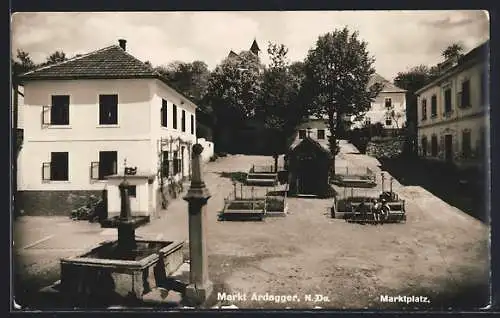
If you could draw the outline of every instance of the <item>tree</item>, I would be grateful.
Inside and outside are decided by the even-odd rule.
[[[68,60],[65,53],[62,51],[55,51],[55,52],[49,55],[44,63],[41,64],[41,66],[46,66],[62,62]]]
[[[239,58],[227,58],[220,64],[216,67],[209,77],[204,102],[213,110],[216,121],[221,123],[215,126],[215,137],[219,148],[229,147],[228,141],[218,142],[225,132],[226,138],[233,137],[228,135],[242,125],[244,121],[254,117],[258,111],[258,104],[262,80],[260,60],[253,54],[246,52],[239,53]],[[228,130],[223,133],[222,126]]]
[[[337,131],[342,121],[345,116],[358,116],[366,112],[370,107],[373,100],[382,89],[382,83],[377,83],[368,87],[369,80],[375,72],[373,65],[375,59],[369,55],[366,42],[358,39],[358,32],[351,32],[345,27],[340,30],[335,30],[319,37],[314,48],[309,50],[305,63],[305,87],[309,102],[308,107],[311,113],[318,116],[326,117],[330,131],[329,146],[332,157],[331,173],[335,175],[335,155],[337,151]]]
[[[166,78],[173,87],[200,106],[207,89],[210,72],[206,63],[202,61],[196,61],[189,63],[178,61],[174,61],[165,66],[156,67],[155,70]]]
[[[295,64],[295,68],[292,72],[287,59],[288,49],[282,44],[278,45],[270,42],[267,51],[270,57],[271,62],[268,68],[264,71],[260,103],[262,107],[262,113],[260,114],[266,128],[273,132],[274,140],[270,142],[272,146],[275,163],[275,169],[277,172],[277,161],[280,153],[285,151],[288,136],[292,134],[296,126],[300,121],[302,117],[302,112],[298,103],[298,99],[302,77],[300,73],[300,69]]]
[[[450,45],[447,48],[442,51],[442,55],[445,59],[446,60],[453,58],[457,58],[460,57],[464,49],[463,44],[459,43],[454,43]]]

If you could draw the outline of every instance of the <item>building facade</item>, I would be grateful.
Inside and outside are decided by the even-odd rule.
[[[372,102],[370,108],[361,120],[356,120],[352,117],[353,124],[350,128],[360,128],[367,125],[380,123],[385,130],[396,130],[402,128],[406,121],[406,90],[399,88],[378,74],[376,72],[370,79],[368,86],[370,87],[376,83],[382,84],[382,90]]]
[[[464,168],[482,166],[486,153],[489,113],[488,76],[488,61],[489,41],[462,56],[435,80],[416,92],[418,109],[418,123],[417,127],[419,147],[419,155],[425,159],[452,163],[456,166]]]
[[[126,52],[125,41],[121,40],[119,45],[115,45],[60,63],[23,74],[24,99],[23,110],[24,143],[18,158],[18,207],[26,214],[50,214],[69,215],[74,207],[75,198],[92,194],[100,195],[107,187],[106,176],[121,173],[125,165],[136,168],[139,174],[154,175],[154,201],[158,204],[169,197],[165,185],[179,183],[190,175],[190,148],[196,141],[196,105],[167,85],[165,80],[145,64]]]
[[[331,134],[330,133],[326,119],[319,119],[314,117],[310,117],[310,118],[299,125],[298,126],[295,133],[292,137],[291,144],[290,148],[294,148],[303,140],[307,137],[316,142],[325,149],[328,150],[329,148],[329,144],[328,139]]]

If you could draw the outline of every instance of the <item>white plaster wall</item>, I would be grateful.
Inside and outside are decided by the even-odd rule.
[[[481,105],[481,81],[480,79],[481,73],[485,68],[484,63],[480,63],[451,76],[442,82],[431,87],[420,93],[417,99],[418,101],[418,126],[421,127],[430,124],[438,123],[444,120],[455,119],[474,114],[483,109],[485,105]],[[470,89],[471,107],[464,108],[458,107],[458,102],[457,93],[461,91],[461,84],[464,78],[470,79]],[[444,118],[444,88],[449,85],[451,87],[452,101],[452,114]],[[437,95],[437,115],[435,118],[431,118],[431,99],[433,95]],[[427,99],[427,119],[423,121],[422,118],[422,100]]]
[[[488,106],[481,103],[481,73],[485,68],[485,63],[479,63],[468,68],[456,73],[421,92],[418,97],[418,132],[419,152],[422,156],[422,137],[426,136],[428,140],[428,151],[427,158],[438,160],[444,160],[444,148],[441,137],[445,134],[451,134],[453,137],[453,144],[454,160],[460,164],[460,153],[463,151],[462,146],[462,131],[468,128],[471,132],[471,147],[474,152],[477,148],[479,143],[481,128],[488,134],[487,110]],[[459,107],[458,98],[457,93],[461,91],[461,84],[464,79],[470,79],[470,97],[471,103],[470,107],[464,108]],[[451,87],[452,101],[451,114],[444,116],[444,88]],[[438,156],[433,158],[430,153],[430,142],[432,134],[438,136]],[[437,116],[431,118],[431,99],[434,94],[437,98]],[[427,99],[427,119],[422,121],[422,100]],[[487,103],[488,98],[484,99]]]
[[[128,138],[136,138],[141,135],[145,138],[150,134],[150,113],[149,106],[151,98],[148,79],[112,80],[107,80],[75,80],[53,81],[38,81],[28,82],[25,86],[25,93],[23,117],[24,125],[29,128],[25,133],[25,138],[29,140],[59,141],[104,140],[110,140]],[[42,106],[51,105],[51,95],[70,95],[69,123],[68,127],[48,126],[42,126]],[[114,126],[99,126],[99,94],[118,94],[118,124]]]
[[[389,129],[401,128],[406,121],[406,102],[405,93],[381,92],[377,97],[371,104],[370,110],[367,111],[363,119],[352,124],[352,128],[360,128],[364,126],[365,121],[367,117],[371,119],[370,120],[371,124],[382,123],[385,128],[391,128]],[[385,106],[385,98],[391,98],[392,103],[395,113],[402,115],[397,121],[397,125],[393,118],[391,125],[386,125],[386,118],[387,110]]]
[[[95,162],[99,160],[99,151],[117,151],[118,166],[117,169],[123,169],[123,164],[125,157],[127,160],[127,166],[137,166],[139,172],[153,173],[153,167],[151,166],[150,149],[150,140],[146,138],[143,139],[137,138],[133,140],[111,141],[51,141],[47,142],[41,141],[30,141],[26,142],[20,155],[20,164],[18,184],[18,190],[101,190],[105,188],[107,183],[106,181],[94,181],[90,179],[90,168],[91,162]],[[56,181],[42,182],[42,162],[50,162],[51,152],[69,152],[69,181]]]
[[[181,141],[190,142],[194,145],[196,142],[196,106],[183,96],[172,89],[159,80],[155,80],[151,84],[150,88],[152,93],[151,112],[150,117],[151,125],[152,139],[155,145],[152,147],[154,164],[157,168],[159,164],[159,142],[161,138],[168,139],[173,138],[174,140],[181,137]],[[166,99],[168,106],[167,127],[161,127],[161,115],[162,99]],[[184,175],[188,177],[189,171],[189,151],[185,145],[183,167]],[[173,129],[173,107],[174,103],[177,107],[177,129]],[[171,149],[169,144],[163,149],[166,151],[179,151],[179,157],[181,154],[175,141]],[[186,131],[182,133],[182,110],[186,111]],[[190,116],[194,115],[194,131],[191,135],[191,127]]]

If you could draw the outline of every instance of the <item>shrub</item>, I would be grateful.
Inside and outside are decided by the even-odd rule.
[[[280,212],[284,211],[284,199],[276,198],[268,198],[266,202],[266,210],[270,212]]]
[[[79,196],[78,198],[80,202],[82,202],[80,206],[75,209],[71,212],[70,218],[74,220],[86,220],[93,221],[97,216],[95,212],[99,205],[103,204],[103,199],[98,197],[94,195],[88,196]]]

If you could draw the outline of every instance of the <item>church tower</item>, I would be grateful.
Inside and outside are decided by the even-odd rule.
[[[256,41],[256,40],[255,38],[251,46],[250,51],[254,54],[258,56],[260,49]]]

